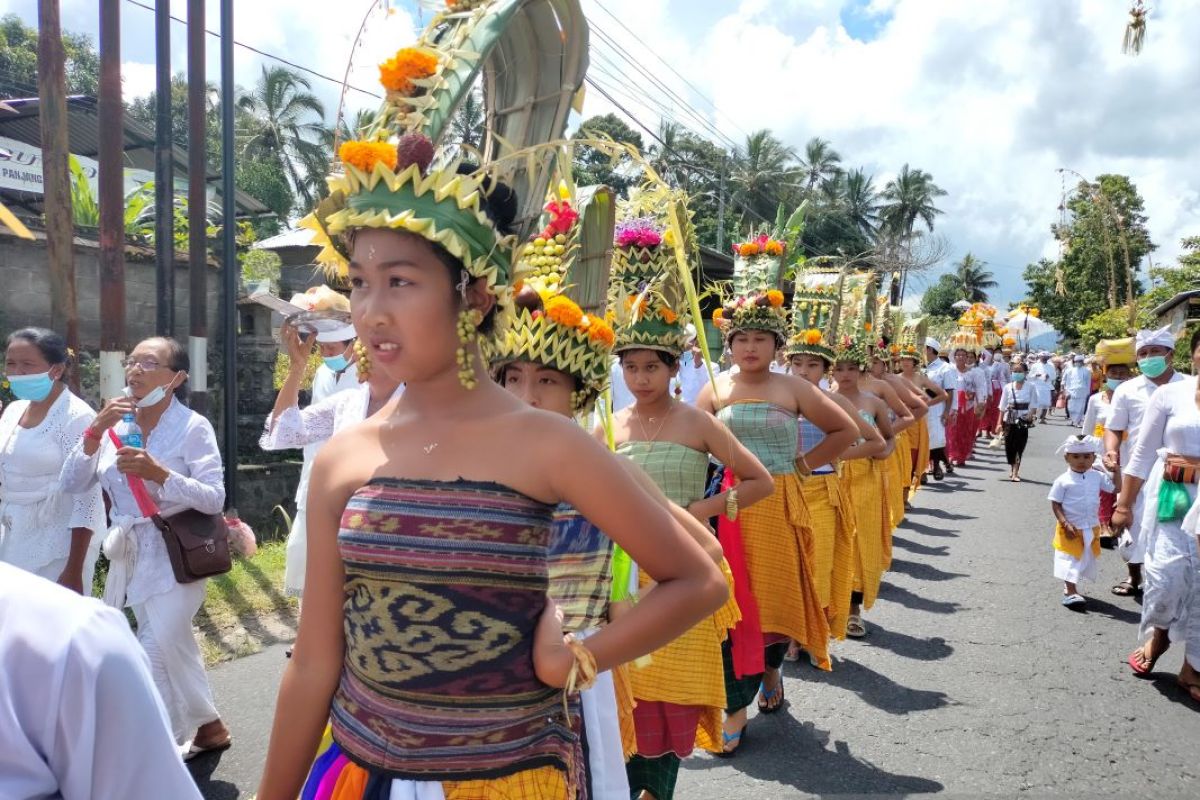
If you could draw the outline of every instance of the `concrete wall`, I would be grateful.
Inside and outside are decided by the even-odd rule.
[[[0,234],[0,322],[5,332],[31,325],[46,326],[50,318],[50,290],[45,242],[21,240]],[[99,251],[96,242],[77,238],[75,252],[77,302],[80,320],[81,346],[87,350],[98,350],[100,333],[99,300]],[[152,262],[132,261],[126,258],[126,326],[130,345],[154,334],[156,315],[155,288],[155,266]],[[189,324],[189,272],[186,262],[178,262],[175,271],[176,336],[186,343]],[[219,322],[220,272],[210,267],[208,277],[208,319],[210,340],[214,339]]]

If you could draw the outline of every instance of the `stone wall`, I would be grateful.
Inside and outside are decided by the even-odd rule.
[[[240,466],[238,476],[239,516],[253,528],[260,543],[285,538],[288,533],[284,517],[275,511],[276,507],[282,507],[291,519],[295,517],[294,499],[302,464],[299,460],[268,464],[244,464]],[[300,451],[294,451],[298,457]]]

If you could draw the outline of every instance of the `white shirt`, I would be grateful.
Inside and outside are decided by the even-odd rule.
[[[1143,374],[1122,383],[1113,393],[1107,429],[1127,434],[1120,448],[1120,459],[1122,464],[1129,464],[1149,399],[1161,388]],[[1185,380],[1185,376],[1175,372],[1165,386]]]
[[[29,401],[15,401],[6,408],[0,421],[0,560],[33,572],[70,554],[74,527],[93,531],[92,547],[99,548],[100,537],[107,528],[103,499],[98,485],[74,495],[61,490],[59,476],[69,453],[78,445],[96,413],[85,401],[64,389],[51,406],[44,420],[36,428],[20,428],[19,421],[30,405]]]
[[[265,450],[277,450],[297,448],[316,442],[325,442],[336,433],[365,420],[370,401],[370,385],[363,382],[354,391],[340,392],[302,410],[294,406],[288,408],[275,420],[268,416],[259,445]],[[405,388],[401,384],[394,392],[389,401],[400,396]]]
[[[1062,389],[1072,397],[1076,397],[1090,393],[1091,369],[1081,364],[1064,370]]]
[[[1200,458],[1200,410],[1196,405],[1195,398],[1197,379],[1192,377],[1172,382],[1153,394],[1146,405],[1144,415],[1137,430],[1136,441],[1126,471],[1130,475],[1144,480],[1148,478],[1160,451],[1192,458]]]
[[[972,410],[976,404],[983,402],[989,393],[987,380],[977,368],[970,368],[965,371],[961,371],[956,367],[951,367],[943,376],[942,387],[951,393],[951,409],[959,411]],[[964,392],[967,396],[965,404],[959,396],[959,392]]]
[[[1101,436],[1107,428],[1107,424],[1112,411],[1111,400],[1106,397],[1103,390],[1092,395],[1088,401],[1081,429],[1085,435],[1092,435]]]
[[[1044,381],[1048,381],[1050,373],[1048,369],[1049,365],[1040,361],[1035,361],[1028,364],[1028,375],[1030,380]]]
[[[165,517],[187,509],[194,509],[209,515],[222,512],[225,498],[223,467],[213,428],[207,419],[184,406],[172,397],[169,405],[145,443],[146,451],[171,473],[163,485],[147,480],[144,486]],[[89,457],[84,454],[82,440],[68,457],[60,477],[63,491],[78,493],[99,485],[111,499],[114,522],[121,517],[131,522],[131,534],[136,542],[134,564],[125,604],[133,606],[172,589],[177,585],[162,535],[152,522],[143,518],[125,477],[116,467],[116,448],[106,433],[94,455]]]
[[[310,405],[314,405],[337,393],[356,389],[359,385],[357,372],[352,366],[339,373],[334,373],[326,364],[321,364],[316,371],[312,384],[311,397],[312,401]],[[309,481],[314,459],[326,440],[322,439],[305,445],[303,449],[303,464],[295,497],[298,511],[304,509],[307,501]],[[264,446],[263,449],[273,449]]]
[[[1059,370],[1052,362],[1048,362],[1042,366],[1044,366],[1047,380],[1051,383],[1055,383],[1059,375]]]
[[[1029,416],[1037,407],[1037,389],[1026,380],[1020,383],[1010,382],[1002,389],[999,405],[999,410],[1003,416],[1011,406],[1022,404],[1026,404],[1026,408],[1019,412],[1018,416]]]
[[[694,356],[689,352],[685,352],[681,358],[678,382],[682,392],[680,400],[689,405],[693,405],[704,387],[709,381],[708,369],[703,359],[696,365]],[[714,372],[718,371],[714,364]]]
[[[989,375],[993,390],[1002,388],[1010,382],[1011,378],[1011,370],[1008,364],[1001,359],[994,361],[989,370]]]
[[[1100,491],[1114,492],[1114,483],[1108,474],[1093,468],[1081,474],[1069,469],[1054,481],[1048,495],[1048,499],[1061,505],[1067,521],[1078,528],[1089,531],[1099,526]]]
[[[15,800],[201,800],[201,796],[178,754],[166,714],[151,677],[149,662],[121,612],[0,562],[0,797]]]

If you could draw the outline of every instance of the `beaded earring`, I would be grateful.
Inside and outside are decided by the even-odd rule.
[[[360,384],[367,381],[369,377],[371,368],[368,349],[360,340],[356,340],[353,345],[353,349],[356,356],[356,369]]]
[[[457,361],[459,368],[459,379],[462,385],[469,390],[476,388],[477,382],[472,356],[473,350],[472,346],[479,338],[478,328],[484,319],[481,311],[477,309],[464,309],[458,314],[457,329],[460,345],[457,351]]]

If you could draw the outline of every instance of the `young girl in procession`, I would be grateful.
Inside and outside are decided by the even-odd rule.
[[[612,299],[617,321],[617,349],[626,385],[636,399],[634,405],[614,415],[611,437],[617,451],[645,471],[668,498],[703,522],[716,517],[738,518],[754,504],[770,496],[775,487],[769,471],[720,421],[673,396],[670,388],[688,344],[687,315],[681,312],[686,300],[671,247],[647,245],[650,220],[632,219],[618,225]],[[723,732],[722,716],[727,704],[721,647],[742,616],[731,595],[731,602],[677,639],[652,653],[648,664],[631,665],[638,753],[628,763],[629,784],[635,798],[640,790],[650,800],[673,799],[681,759],[690,755],[695,745],[718,754],[734,751],[740,745],[740,728]],[[705,498],[710,459],[723,464],[735,480],[731,488]],[[639,569],[639,590],[645,592],[651,584]],[[733,580],[724,561],[722,566],[732,587]],[[598,428],[597,437],[606,438],[606,431]]]
[[[884,452],[886,443],[876,428],[858,413],[858,409],[848,398],[837,392],[822,390],[825,396],[837,403],[858,425],[858,440],[839,455],[837,464],[814,469],[810,475],[801,479],[801,489],[814,541],[813,572],[819,598],[824,605],[832,637],[838,641],[845,638],[849,621],[855,571],[855,515],[851,495],[840,476],[852,461],[871,458]],[[793,307],[793,319],[799,328],[786,346],[792,373],[820,388],[834,362],[834,352],[826,342],[825,333],[833,309],[826,298],[806,296],[798,289]],[[826,438],[824,432],[806,420],[801,420],[797,455],[810,462],[812,450]],[[797,646],[789,649],[787,660],[796,660],[799,654]]]
[[[1018,355],[1013,357],[1010,374],[1012,379],[1003,389],[999,406],[1003,428],[1006,460],[1010,470],[1009,481],[1014,482],[1021,482],[1020,469],[1030,430],[1034,422],[1034,416],[1038,408],[1038,396],[1036,387],[1027,379],[1028,373],[1023,357]]]
[[[637,658],[676,637],[721,606],[729,595],[719,569],[665,508],[638,485],[623,465],[571,420],[533,408],[490,380],[480,351],[513,322],[510,225],[518,198],[486,175],[432,163],[433,143],[413,132],[394,145],[380,139],[348,142],[339,150],[346,173],[330,178],[331,193],[307,222],[317,228],[323,260],[349,272],[355,326],[375,368],[406,384],[405,393],[372,418],[335,436],[318,457],[311,479],[306,604],[294,655],[284,674],[259,800],[326,797],[334,786],[337,798],[556,799],[586,796],[583,758],[569,699],[604,670]],[[548,548],[554,508],[567,503],[623,547],[658,582],[636,607],[582,642],[566,637],[548,591]],[[436,69],[454,71],[462,59],[487,58],[463,46],[472,32],[504,36],[502,6],[486,4],[468,12],[437,16],[418,50],[403,51],[380,71],[387,84],[394,65],[433,57]],[[422,107],[440,112],[390,113],[385,118],[436,133],[469,81],[423,83]],[[560,53],[573,32],[561,30],[549,7],[540,25],[554,33],[533,49]],[[514,166],[514,174],[540,199],[546,187]],[[553,93],[554,109],[574,92]],[[315,763],[327,720],[331,728]]]
[[[1079,594],[1078,584],[1080,580],[1095,581],[1098,570],[1098,560],[1101,553],[1099,512],[1101,491],[1113,491],[1113,482],[1107,473],[1094,468],[1101,441],[1093,436],[1071,435],[1056,451],[1067,463],[1068,469],[1054,481],[1048,495],[1057,525],[1053,541],[1055,577],[1064,582],[1062,605],[1073,610],[1083,610],[1087,601]]]
[[[813,540],[800,490],[800,480],[836,459],[856,438],[857,424],[837,405],[806,380],[768,370],[778,348],[783,345],[787,330],[787,314],[778,285],[785,248],[782,242],[765,238],[737,247],[735,285],[741,293],[713,315],[739,369],[736,374],[719,376],[715,386],[705,386],[696,405],[717,416],[774,476],[775,489],[770,498],[738,516],[752,590],[766,647],[761,685],[732,661],[727,662],[728,729],[737,730],[744,726],[745,710],[758,692],[760,712],[775,713],[784,701],[781,668],[790,639],[806,650],[820,668],[830,669],[828,654],[829,626],[813,577]],[[796,458],[799,419],[806,419],[826,434],[824,439],[804,456]]]
[[[1103,341],[1097,345],[1096,363],[1100,365],[1102,378],[1098,390],[1088,400],[1082,426],[1082,433],[1103,439],[1112,410],[1112,399],[1117,388],[1132,376],[1131,366],[1135,359],[1131,340],[1126,340],[1118,346],[1117,342]],[[1114,536],[1111,525],[1112,514],[1115,507],[1116,496],[1114,491],[1106,491],[1101,494],[1100,512],[1101,536],[1102,545],[1111,547]],[[1114,484],[1119,488],[1122,481],[1118,464],[1112,473]]]
[[[896,361],[899,367],[898,375],[910,385],[924,401],[927,411],[909,431],[912,467],[911,474],[911,491],[915,492],[924,481],[931,459],[931,444],[930,431],[935,419],[940,423],[938,416],[940,405],[948,399],[948,395],[942,387],[930,379],[918,366],[921,362],[921,354],[917,343],[922,337],[901,342]]]
[[[953,388],[953,369],[947,361],[941,358],[942,344],[932,336],[925,339],[925,377],[946,395],[946,399],[939,403],[931,406],[928,421],[930,446],[930,474],[936,482],[943,480],[945,474],[953,474],[953,468],[947,454],[947,431],[946,426],[953,399],[947,390]]]
[[[85,595],[91,595],[94,569],[106,524],[103,499],[98,484],[75,495],[61,490],[60,473],[68,455],[76,448],[95,416],[94,410],[66,386],[66,375],[71,359],[64,337],[42,328],[26,328],[11,333],[7,341],[4,376],[17,400],[9,404],[0,418],[0,561],[11,564]]]
[[[881,341],[872,349],[868,372],[861,380],[861,387],[866,391],[877,395],[888,404],[890,420],[897,443],[884,464],[884,490],[888,498],[889,516],[889,534],[903,519],[909,489],[911,485],[911,441],[906,434],[929,412],[924,399],[898,376],[892,373],[889,347],[885,341]],[[890,567],[890,546],[884,559]]]
[[[336,433],[371,416],[402,391],[400,384],[381,371],[371,372],[368,358],[358,358],[359,344],[345,344],[338,355],[322,357],[336,359],[333,365],[349,370],[355,383],[350,388],[332,373],[322,386],[313,378],[313,403],[301,410],[299,406],[299,396],[313,344],[292,325],[285,323],[280,334],[289,362],[289,369],[260,439],[259,445],[264,451],[304,448],[305,458],[298,494],[296,519],[287,541],[285,572],[285,590],[289,595],[302,596],[307,552],[306,517],[307,495],[312,463],[321,446]],[[344,366],[339,362],[353,345],[355,361]],[[334,336],[353,335],[353,325],[348,327]],[[343,339],[336,338],[337,345],[342,345]]]
[[[950,346],[953,364],[946,386],[951,395],[946,421],[948,459],[954,466],[965,466],[973,451],[978,428],[978,421],[983,412],[986,399],[990,392],[982,373],[972,367],[974,352],[978,345],[973,332],[960,329],[951,339]]]
[[[869,458],[860,458],[847,462],[841,477],[844,490],[851,495],[855,518],[855,567],[846,635],[851,638],[863,638],[867,632],[862,616],[864,610],[870,609],[875,602],[890,549],[890,514],[885,486],[886,459],[890,457],[896,441],[886,402],[862,388],[862,380],[870,355],[865,341],[866,333],[843,335],[834,353],[833,375],[837,392],[853,405],[859,417],[877,429],[885,444],[882,450]]]

